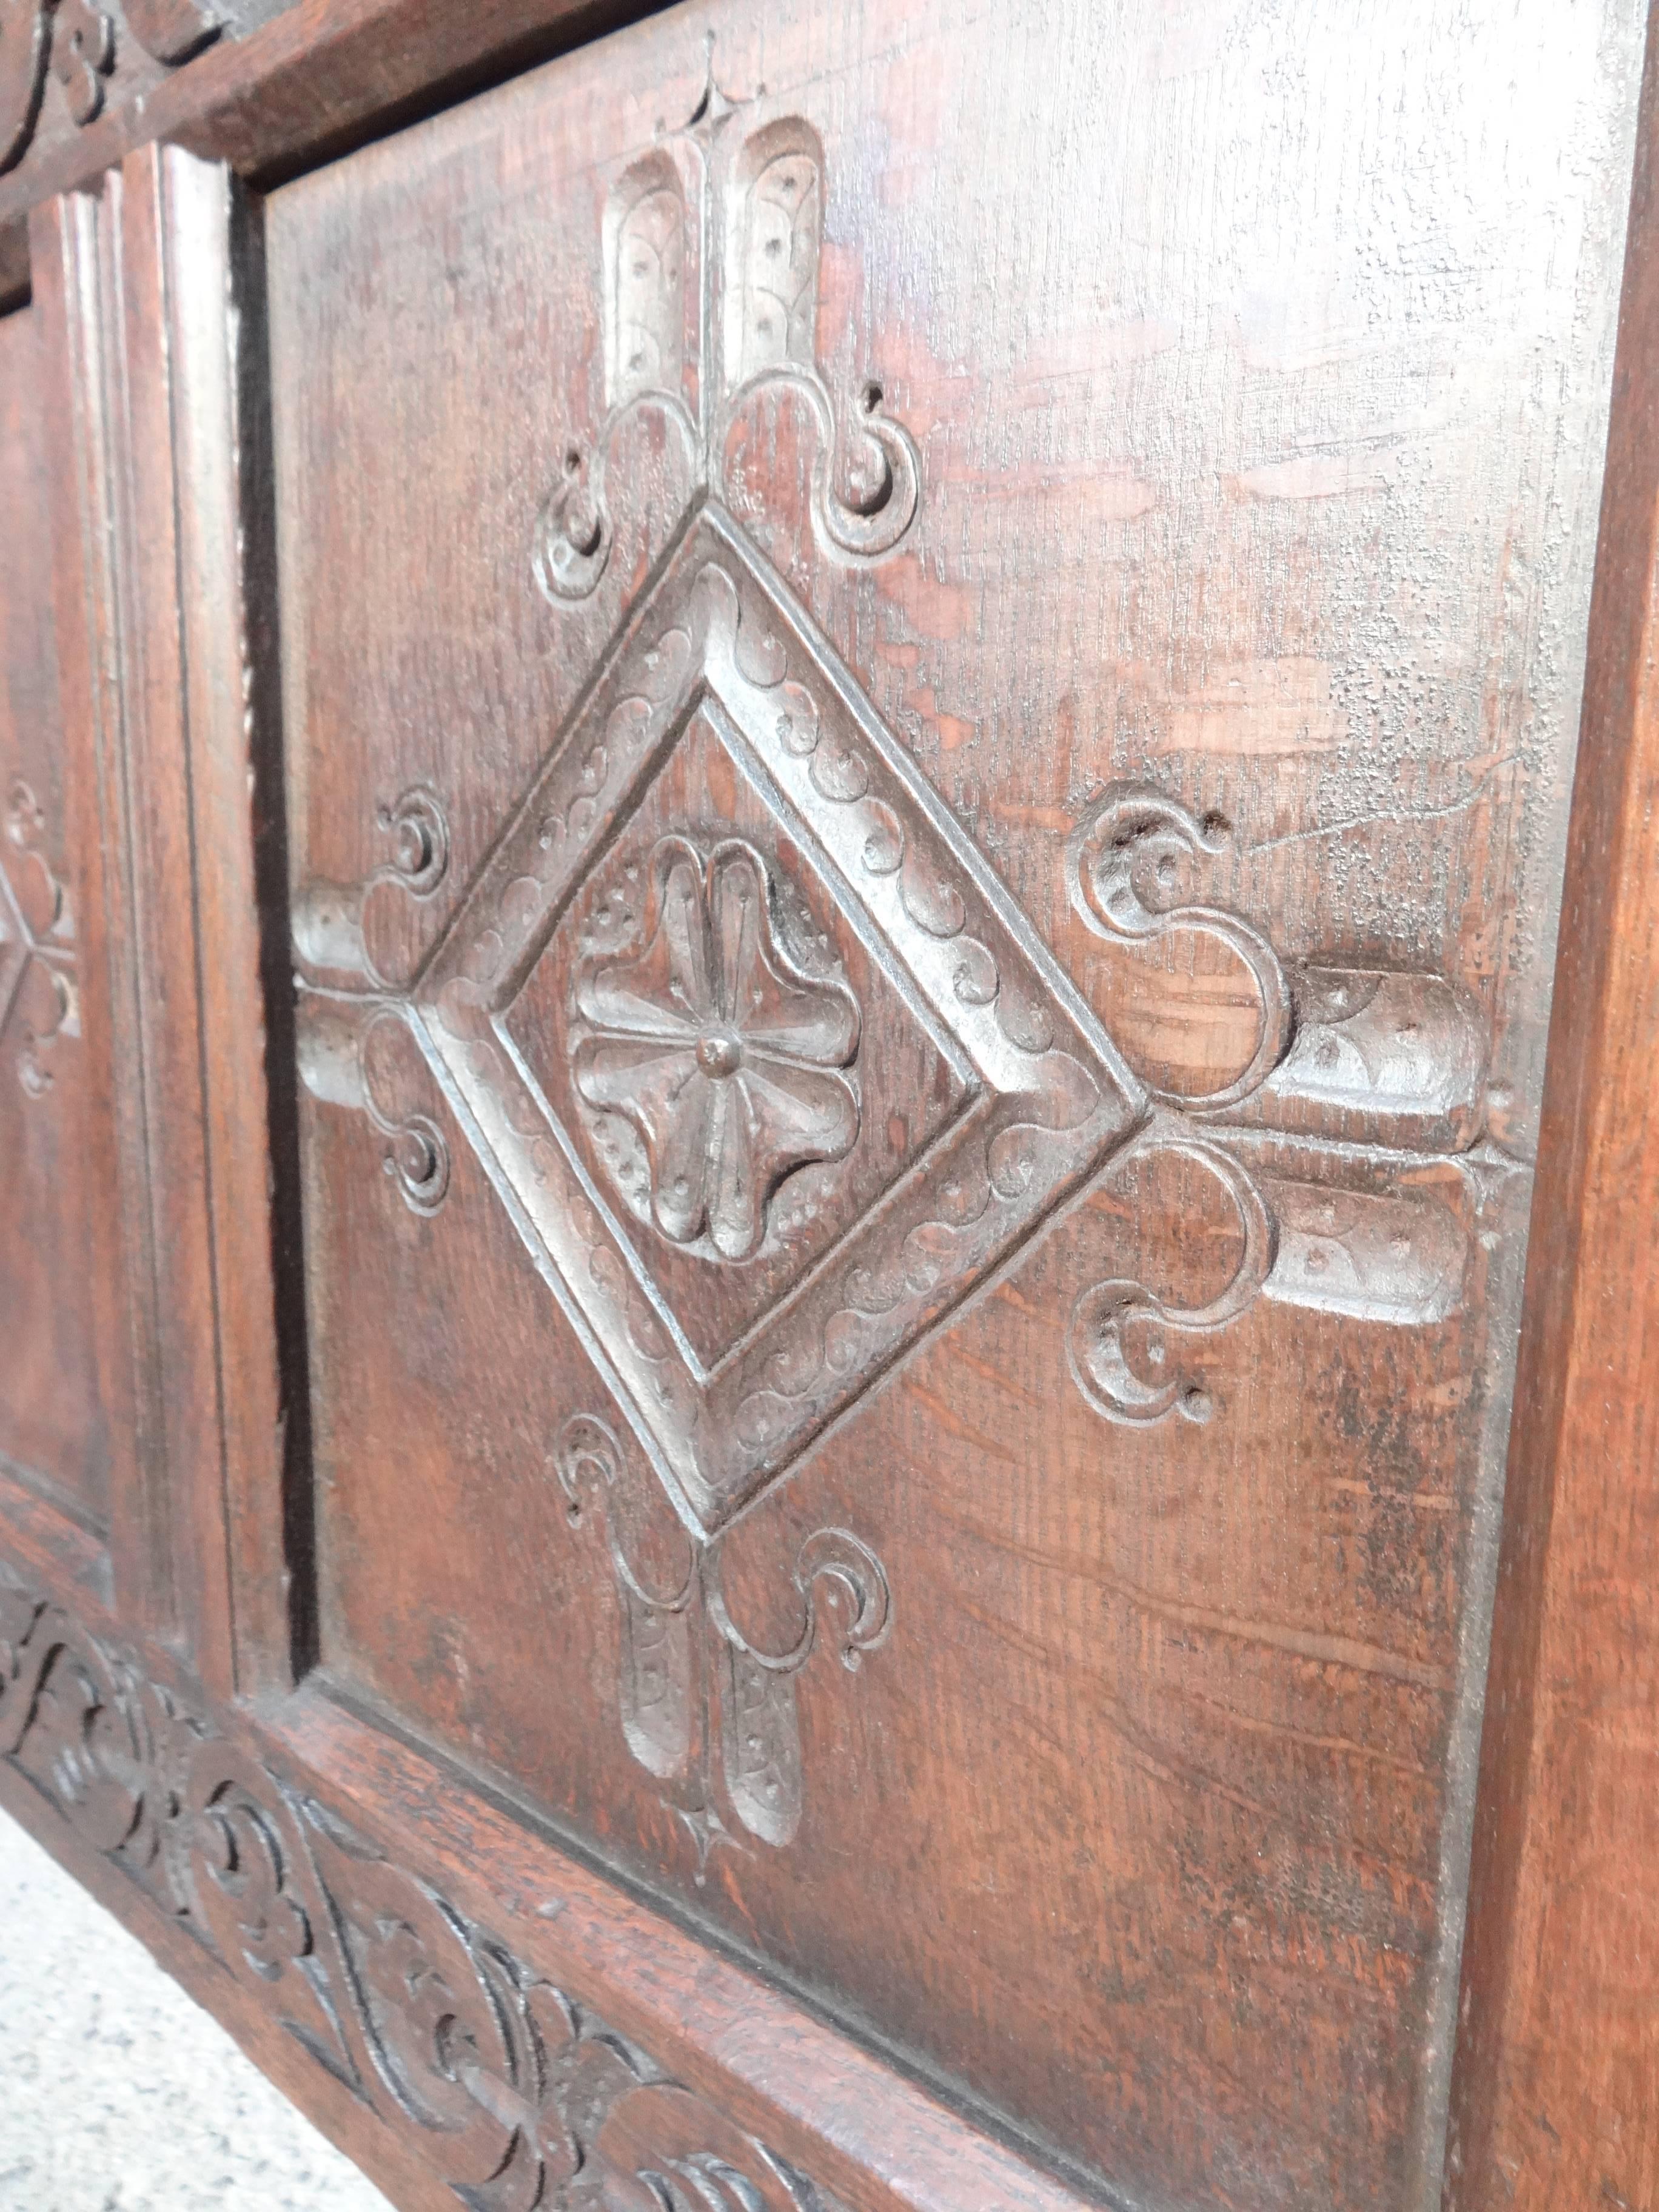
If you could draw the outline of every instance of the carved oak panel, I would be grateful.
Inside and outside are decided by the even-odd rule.
[[[1259,10],[1007,4],[982,16],[914,0],[881,12],[682,8],[274,193],[268,230],[321,1659],[352,1697],[452,1754],[1097,2187],[1209,2207],[1426,2203],[1437,2161],[1486,1621],[1607,379],[1617,200],[1574,146],[1625,143],[1638,9],[1609,0],[1601,52],[1528,0],[1524,35],[1437,5],[1399,82],[1352,69],[1343,25]],[[1498,68],[1519,72],[1497,156],[1444,126],[1450,105]]]
[[[99,1518],[106,1508],[106,1451],[94,1358],[86,1206],[100,1201],[88,1157],[89,1079],[82,1048],[78,902],[70,882],[72,792],[65,769],[52,629],[50,513],[39,396],[40,362],[36,321],[25,313],[0,319],[0,511],[8,520],[0,540],[0,1194],[5,1231],[0,1248],[0,1461],[76,1512]]]

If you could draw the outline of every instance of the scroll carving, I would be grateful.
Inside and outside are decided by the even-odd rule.
[[[381,1164],[410,1211],[426,1217],[438,1212],[448,1194],[451,1168],[448,1144],[436,1121],[422,1110],[399,1108],[388,1099],[390,1060],[398,1039],[405,1033],[404,1017],[396,1006],[373,1003],[366,1008],[309,994],[301,1002],[297,1042],[300,1073],[308,1091],[320,1102],[362,1113],[386,1143]]]
[[[677,1535],[683,1571],[654,1589],[628,1555],[626,1462],[614,1432],[596,1415],[568,1418],[556,1439],[551,1457],[574,1528],[602,1521],[620,1608],[618,1668],[624,1739],[637,1761],[660,1781],[684,1784],[690,1796],[674,1806],[696,1845],[700,1882],[713,1847],[736,1840],[721,1808],[749,1835],[780,1849],[794,1840],[802,1816],[805,1794],[795,1683],[821,1640],[825,1601],[836,1606],[840,1658],[850,1673],[888,1639],[893,1606],[885,1571],[873,1550],[850,1532],[830,1527],[816,1531],[800,1545],[792,1578],[805,1613],[799,1632],[786,1650],[773,1652],[750,1641],[731,1616],[722,1582],[722,1540]]]
[[[639,2045],[532,1969],[334,1814],[234,1744],[52,1602],[0,1571],[0,1753],[92,1847],[106,1854],[202,1945],[317,2062],[396,2132],[472,2212],[838,2212],[837,2206],[784,2160],[671,2077]]]
[[[837,404],[818,366],[818,273],[825,167],[821,142],[805,118],[787,116],[759,126],[737,143],[732,123],[741,112],[714,84],[712,40],[708,84],[696,115],[682,132],[623,173],[611,192],[602,226],[605,307],[605,413],[592,439],[568,438],[538,526],[532,565],[543,591],[555,605],[584,599],[596,589],[608,563],[613,529],[605,483],[623,423],[641,410],[661,421],[684,466],[684,501],[726,497],[726,448],[733,428],[763,393],[788,392],[807,409],[818,441],[811,502],[819,542],[833,558],[853,562],[880,560],[897,548],[915,521],[920,501],[921,459],[909,433],[886,414],[882,385],[869,380],[849,404]],[[706,257],[702,240],[722,241]]]
[[[392,988],[396,979],[384,972],[370,942],[377,896],[388,890],[416,904],[429,900],[444,880],[448,868],[449,836],[447,817],[434,793],[417,785],[378,811],[377,827],[390,848],[390,855],[356,885],[316,882],[307,886],[295,907],[292,925],[297,951],[312,967],[364,978],[379,989]]]
[[[48,71],[61,85],[67,110],[77,125],[91,124],[101,112],[120,57],[116,18],[93,0],[10,0],[0,7],[0,173],[21,162],[36,134]],[[122,13],[126,33],[151,59],[172,67],[186,61],[218,35],[223,25],[216,10],[197,0],[126,0]]]
[[[15,165],[26,151],[35,131],[50,54],[52,26],[50,0],[14,0],[14,5],[0,14],[0,173]]]
[[[89,125],[103,110],[106,79],[113,70],[116,55],[115,27],[110,15],[89,0],[58,0],[51,59],[52,72],[63,86],[69,109],[77,125]]]
[[[1474,1012],[1440,976],[1286,963],[1264,933],[1232,908],[1182,892],[1193,871],[1224,853],[1231,831],[1218,815],[1200,820],[1177,802],[1146,786],[1115,786],[1102,794],[1074,832],[1068,849],[1073,905],[1096,934],[1127,947],[1193,932],[1219,940],[1249,974],[1259,1010],[1256,1042],[1243,1066],[1197,1095],[1156,1089],[1157,1114],[1136,1143],[1108,1171],[1164,1154],[1197,1165],[1213,1177],[1236,1216],[1239,1238],[1235,1267],[1224,1289],[1192,1307],[1173,1304],[1133,1280],[1106,1279],[1085,1289],[1071,1310],[1067,1346],[1071,1371],[1087,1402],[1109,1419],[1137,1425],[1176,1414],[1202,1422],[1214,1411],[1212,1395],[1170,1359],[1168,1341],[1206,1336],[1232,1323],[1260,1297],[1387,1326],[1426,1326],[1445,1319],[1461,1299],[1469,1238],[1457,1218],[1422,1184],[1425,1162],[1472,1158],[1481,1139],[1480,1103],[1485,1055]],[[1271,1137],[1307,1149],[1309,1178],[1263,1170],[1259,1158]],[[1346,1186],[1323,1167],[1339,1146],[1360,1155]]]
[[[47,858],[46,815],[32,787],[19,779],[9,787],[0,825],[0,1055],[15,1049],[17,1078],[27,1096],[43,1099],[53,1085],[53,1059],[63,1042],[80,1036],[75,933],[66,890]]]

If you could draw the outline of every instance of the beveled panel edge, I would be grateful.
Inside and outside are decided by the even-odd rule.
[[[0,1475],[0,1802],[135,1932],[313,2118],[406,2208],[463,2203],[501,2212],[558,2204],[743,2212],[1081,2212],[1091,2200],[1022,2158],[801,2005],[525,1826],[484,1793],[337,1703],[319,1680],[257,1706],[215,1704],[162,1649],[132,1643],[99,1598],[84,1538]]]

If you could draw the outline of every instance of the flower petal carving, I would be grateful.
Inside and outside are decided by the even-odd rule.
[[[653,1220],[671,1242],[690,1244],[707,1233],[715,1251],[730,1261],[750,1258],[764,1243],[768,1200],[782,1179],[802,1164],[845,1157],[860,1127],[858,1095],[848,1070],[856,1057],[861,1021],[856,999],[839,979],[806,975],[792,960],[775,928],[773,884],[759,852],[742,840],[724,840],[705,858],[686,838],[664,837],[651,855],[641,951],[591,961],[574,981],[575,1010],[589,1028],[573,1057],[576,1087],[588,1104],[623,1115],[642,1139],[649,1167]]]

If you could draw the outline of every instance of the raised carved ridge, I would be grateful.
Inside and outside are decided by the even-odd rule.
[[[314,1799],[301,1794],[52,1602],[0,1567],[0,1753],[90,1845],[106,1855],[191,1934],[323,2068],[410,2144],[472,2212],[836,2212],[834,2203],[781,2157],[673,2079],[639,2045],[544,1978]]]
[[[689,1525],[709,1533],[788,1467],[822,1426],[946,1312],[1138,1124],[1146,1096],[962,829],[888,732],[805,611],[718,507],[694,516],[489,861],[413,981],[393,995],[462,1105],[486,1170],[553,1271],[586,1340],[601,1347],[618,1401]],[[570,908],[695,729],[704,730],[760,807],[775,836],[811,865],[905,993],[903,1017],[952,1069],[959,1099],[927,1146],[853,1215],[738,1341],[709,1362],[696,1354],[660,1287],[649,1237],[693,1227],[697,1208],[636,1229],[607,1201],[574,1133],[531,1076],[510,1027],[514,1008]],[[813,1076],[814,1144],[830,1152],[854,1137],[848,1056],[855,1051],[854,1011],[824,973],[815,977],[823,1031],[797,1081]],[[749,847],[740,871],[772,896],[781,870],[734,822],[703,847],[668,841],[661,865],[704,883],[716,848]],[[575,1013],[593,1020],[604,964],[582,973]],[[726,1259],[749,1249],[757,1216],[733,1214]],[[597,1066],[573,1029],[561,1049],[592,1081]],[[315,952],[306,896],[297,942]],[[860,1065],[866,1093],[881,1071]]]
[[[53,1085],[52,1059],[59,1041],[79,1036],[79,1010],[73,921],[64,885],[53,871],[46,851],[46,818],[32,787],[19,779],[9,787],[0,821],[0,1055],[15,1048],[17,1077],[27,1096],[42,1099]]]

